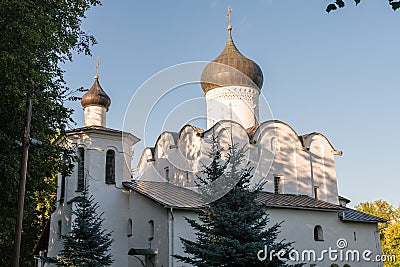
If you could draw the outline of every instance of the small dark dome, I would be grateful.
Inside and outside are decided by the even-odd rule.
[[[84,94],[81,100],[81,104],[83,108],[90,106],[96,105],[97,106],[102,106],[106,108],[108,112],[108,110],[111,103],[111,99],[110,98],[101,87],[98,80],[99,76],[96,76],[93,84],[89,90]]]
[[[230,27],[229,30],[229,36],[225,47],[219,56],[206,66],[203,71],[201,77],[201,84],[204,94],[213,89],[225,86],[244,86],[255,87],[260,90],[263,83],[263,74],[259,66],[253,61],[242,55],[233,42]]]

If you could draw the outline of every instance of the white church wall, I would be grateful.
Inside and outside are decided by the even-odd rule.
[[[129,218],[132,219],[132,236],[128,237],[129,243],[129,249],[124,251],[126,258],[128,250],[132,248],[139,249],[145,249],[150,248],[155,250],[157,254],[155,258],[154,266],[168,266],[169,256],[169,243],[168,230],[169,226],[168,215],[168,210],[161,205],[135,192],[131,192],[129,199]],[[129,256],[129,267],[142,267],[142,265],[138,259],[132,256]],[[150,221],[154,221],[154,234],[151,233]],[[138,256],[144,261],[144,256]]]
[[[314,134],[307,137],[306,146],[309,148],[310,160],[312,168],[312,173],[313,185],[317,187],[318,193],[318,199],[337,204],[339,204],[338,195],[337,183],[336,176],[336,170],[334,162],[334,156],[332,152],[332,147],[327,139],[323,136],[319,134]]]
[[[222,120],[230,120],[235,121],[241,124],[246,128],[252,127],[257,124],[259,116],[258,104],[259,96],[259,90],[254,88],[243,86],[226,86],[224,87],[219,87],[209,91],[206,93],[207,111],[207,128],[211,128],[216,123]]]
[[[154,153],[148,147],[143,153],[139,166],[139,179],[155,181],[169,181],[181,186],[193,186],[197,175],[201,169],[202,164],[209,160],[207,154],[210,148],[212,136],[216,137],[218,145],[224,148],[223,156],[226,156],[227,149],[231,141],[247,148],[245,162],[250,161],[254,169],[253,184],[265,181],[264,190],[274,193],[274,177],[280,177],[280,193],[293,194],[302,194],[314,197],[314,186],[318,187],[318,198],[338,205],[338,198],[335,166],[334,161],[334,149],[323,135],[311,135],[306,138],[307,147],[294,130],[283,122],[275,121],[269,121],[262,123],[254,133],[250,133],[237,122],[229,121],[220,121],[210,129],[201,133],[191,126],[185,126],[176,137],[169,133],[163,133],[156,142]]]
[[[331,255],[338,255],[338,262],[340,259],[340,250],[337,245],[338,239],[345,239],[348,244],[346,248],[342,249],[343,261],[338,263],[341,266],[346,263],[354,267],[383,266],[376,262],[367,262],[362,260],[362,253],[369,249],[372,253],[370,256],[372,260],[377,255],[381,255],[381,250],[377,226],[373,223],[349,222],[344,222],[338,219],[338,211],[313,211],[290,209],[280,209],[272,208],[267,211],[270,219],[269,228],[276,223],[283,222],[281,226],[277,241],[285,239],[288,242],[296,241],[292,246],[295,250],[299,252],[301,262],[313,263],[309,259],[306,253],[302,259],[302,252],[311,250],[315,252],[316,260],[321,259],[319,262],[314,262],[318,266],[330,266],[333,262],[327,253],[321,258],[321,252],[326,249],[338,250],[338,253]],[[189,210],[174,210],[173,235],[174,245],[171,254],[185,255],[182,243],[179,238],[181,237],[190,240],[195,240],[196,236],[193,230],[184,218],[196,219],[194,212]],[[314,241],[314,227],[318,225],[323,228],[323,241]],[[347,256],[350,261],[345,261],[347,251],[352,251],[357,250],[360,256],[360,260],[352,260],[351,255]],[[168,266],[188,266],[173,258],[173,265]]]
[[[76,133],[69,136],[69,140],[70,146],[76,148],[80,147],[84,148],[84,172],[85,184],[89,186],[89,192],[99,204],[98,214],[103,213],[103,228],[113,232],[112,236],[115,240],[111,247],[111,253],[115,261],[113,266],[127,266],[128,262],[127,254],[128,246],[128,242],[126,232],[126,224],[128,217],[128,196],[123,187],[122,182],[131,180],[131,172],[125,160],[130,158],[129,152],[124,153],[122,146],[129,148],[124,151],[131,151],[129,149],[134,142],[133,138],[125,138],[122,144],[122,134],[104,131],[98,132],[94,130],[90,132]],[[78,175],[78,168],[76,163],[75,165],[72,174],[65,179],[65,194],[64,203],[68,203],[81,193],[77,191]],[[61,206],[52,214],[52,228],[57,227],[58,221],[61,220],[65,235],[71,230],[71,215],[66,213],[66,208]],[[115,151],[115,183],[107,184],[105,180],[105,172],[106,154],[109,149]],[[62,240],[57,239],[56,229],[51,229],[50,238],[54,243],[50,242],[49,247],[49,256],[55,256],[62,247]],[[61,190],[61,177],[59,177],[59,190]]]
[[[286,239],[286,241],[298,241],[293,244],[293,248],[300,252],[307,250],[314,250],[319,259],[322,250],[331,248],[340,251],[337,245],[337,239],[346,239],[348,246],[342,250],[344,254],[349,250],[359,250],[361,259],[364,250],[371,250],[373,257],[381,254],[379,235],[377,232],[377,227],[375,223],[344,222],[338,219],[338,212],[324,212],[288,209],[270,209],[267,211],[270,215],[270,225],[276,223],[283,222],[278,239]],[[382,266],[375,262],[355,261],[353,262],[348,262],[352,267]],[[314,227],[318,225],[322,226],[323,232],[323,241],[314,241]],[[329,255],[325,255],[324,260],[316,263],[316,266],[328,266],[333,262],[329,259]],[[343,261],[340,266],[347,262]]]
[[[47,255],[49,257],[55,257],[60,252],[63,247],[62,239],[60,235],[64,235],[68,234],[71,228],[71,205],[64,202],[58,202],[56,211],[52,213],[50,220],[50,226],[49,243]],[[53,265],[48,265],[51,266]]]
[[[274,177],[280,177],[280,183],[281,193],[290,194],[304,194],[308,195],[312,194],[310,177],[311,173],[309,159],[299,138],[292,128],[282,122],[274,121],[270,121],[261,124],[255,135],[255,139],[261,143],[260,167],[257,170],[256,177],[266,177],[267,181],[264,189],[271,192],[274,192]],[[273,160],[272,163],[267,160]]]
[[[190,240],[195,240],[195,233],[185,218],[194,219],[192,220],[197,220],[197,217],[193,211],[187,210],[173,210],[174,218],[172,234],[173,244],[171,254],[181,255],[185,255],[183,245],[180,239],[180,237]],[[168,267],[190,266],[179,261],[175,258],[171,258],[171,263]]]
[[[102,106],[92,105],[93,106],[88,106],[84,109],[85,111],[84,122],[84,126],[101,126],[105,127],[106,125],[106,114],[107,110],[106,108]]]

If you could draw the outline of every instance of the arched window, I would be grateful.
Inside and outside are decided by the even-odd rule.
[[[151,242],[154,238],[154,222],[155,221],[151,220],[148,222],[149,226],[149,235],[148,240]]]
[[[85,151],[83,147],[79,147],[78,150],[78,174],[77,187],[77,191],[81,192],[82,191],[84,190],[85,184],[84,170],[85,164]]]
[[[314,240],[317,241],[324,241],[323,236],[323,230],[321,226],[320,225],[316,225],[314,228]]]
[[[113,150],[108,150],[106,154],[106,161],[105,178],[105,182],[108,184],[114,184],[115,182],[115,151]]]
[[[130,237],[132,236],[133,228],[132,219],[130,218],[128,219],[127,230],[127,236]]]

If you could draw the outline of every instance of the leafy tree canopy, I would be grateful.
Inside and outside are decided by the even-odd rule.
[[[337,8],[341,8],[345,7],[345,1],[343,0],[335,0],[335,2],[328,5],[326,9],[326,10],[328,13],[332,11],[339,9]],[[390,0],[388,0],[388,2],[392,9],[395,11],[399,8],[400,8],[400,1]],[[361,3],[361,0],[353,0],[355,3],[357,5]]]
[[[73,51],[90,54],[90,46],[95,43],[94,37],[87,34],[81,29],[81,23],[87,11],[93,6],[100,4],[100,0],[77,0],[65,1],[43,0],[1,0],[0,5],[0,132],[0,201],[0,224],[2,228],[0,235],[0,266],[11,266],[17,208],[17,193],[21,160],[21,149],[14,146],[14,140],[22,140],[25,112],[25,102],[28,91],[34,88],[42,88],[33,97],[33,108],[31,130],[31,136],[43,142],[43,148],[30,148],[25,202],[21,254],[21,266],[33,266],[32,253],[36,239],[44,225],[55,199],[55,181],[57,170],[68,174],[72,161],[71,152],[55,144],[58,136],[62,135],[69,124],[73,122],[71,118],[72,111],[64,106],[64,102],[73,99],[73,92],[66,86],[63,76],[62,63],[72,60]],[[64,161],[59,159],[64,154]]]
[[[386,219],[388,221],[388,225],[380,224],[381,234],[381,243],[382,247],[383,255],[388,256],[387,260],[385,262],[385,267],[398,267],[400,259],[400,206],[396,209],[390,204],[386,201],[382,200],[377,200],[373,202],[367,202],[361,203],[355,206],[356,209],[363,212]]]

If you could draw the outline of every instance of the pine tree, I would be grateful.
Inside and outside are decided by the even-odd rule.
[[[224,163],[221,159],[221,150],[214,141],[208,156],[211,160],[210,164],[204,166],[202,171],[203,177],[198,177],[200,184],[206,186],[216,181],[225,175],[228,180],[238,182],[230,186],[230,191],[222,197],[197,211],[199,221],[186,218],[191,227],[196,231],[196,241],[181,238],[184,250],[190,256],[173,255],[180,261],[199,267],[227,266],[231,267],[264,266],[290,266],[275,256],[262,261],[258,259],[257,252],[268,246],[268,251],[286,251],[282,258],[287,259],[292,243],[283,240],[277,241],[281,223],[275,224],[268,228],[269,218],[266,212],[266,205],[256,200],[261,191],[261,185],[255,186],[250,186],[253,168],[248,164],[242,164],[244,160],[245,148],[239,149],[237,144],[229,147],[227,158]]]
[[[99,206],[97,202],[94,202],[93,196],[89,196],[88,188],[85,188],[81,196],[76,198],[76,207],[72,212],[72,214],[75,218],[72,224],[72,229],[69,235],[62,235],[64,248],[61,251],[59,255],[54,258],[47,259],[48,262],[54,263],[59,266],[64,266],[73,267],[77,266],[82,267],[92,267],[109,266],[113,263],[112,255],[108,253],[113,240],[111,236],[112,233],[102,229],[102,223],[104,220],[102,214],[98,214],[97,210]]]

